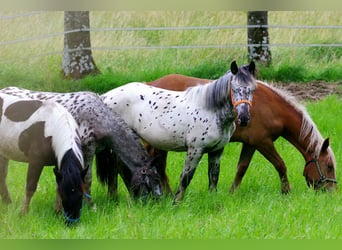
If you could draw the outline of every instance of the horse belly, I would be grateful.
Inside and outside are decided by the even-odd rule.
[[[178,123],[176,127],[176,121],[169,120],[165,120],[161,118],[157,119],[154,117],[153,113],[148,113],[153,116],[146,116],[145,118],[137,117],[132,123],[132,127],[140,137],[154,147],[160,149],[168,151],[186,151],[186,129],[183,125]]]
[[[0,154],[5,158],[21,162],[27,162],[28,160],[27,156],[20,150],[18,146],[19,141],[18,143],[19,134],[16,128],[16,125],[11,125],[10,127],[6,126],[5,122],[3,121],[2,120],[0,127],[0,133],[1,137],[0,144]],[[5,127],[7,127],[10,129],[5,129]]]
[[[215,151],[224,147],[230,140],[236,128],[235,124],[233,122],[230,126],[226,126],[223,130],[217,129],[216,129],[211,133],[213,134],[209,134],[207,140],[205,148],[204,146],[205,152]],[[222,131],[221,132],[221,133],[218,132]]]

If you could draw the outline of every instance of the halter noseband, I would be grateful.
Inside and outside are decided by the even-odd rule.
[[[230,89],[230,93],[231,101],[233,105],[234,109],[235,108],[239,105],[243,103],[245,103],[249,105],[251,109],[252,105],[252,102],[248,100],[242,99],[244,100],[235,101],[233,96],[232,89]]]
[[[70,224],[76,223],[80,221],[80,217],[74,219],[69,217],[67,213],[64,210],[64,216],[67,222]],[[83,194],[85,198],[90,199],[91,199],[91,195],[87,193],[85,193]],[[80,212],[81,214],[82,209],[81,207]]]
[[[314,157],[314,158],[310,160],[307,163],[306,161],[305,168],[310,164],[313,163],[315,163],[315,165],[319,174],[320,178],[316,183],[318,184],[322,184],[326,182],[338,183],[336,179],[328,178],[324,175],[322,171],[317,157]]]

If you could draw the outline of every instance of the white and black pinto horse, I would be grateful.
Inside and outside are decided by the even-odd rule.
[[[151,196],[158,197],[162,195],[161,180],[154,163],[154,159],[150,157],[146,150],[142,145],[137,135],[125,122],[118,114],[112,112],[102,101],[97,94],[90,92],[57,93],[49,92],[37,92],[25,89],[14,87],[7,87],[0,91],[7,94],[39,100],[49,100],[59,103],[67,109],[78,123],[79,127],[81,141],[85,167],[89,169],[85,178],[87,197],[86,201],[91,204],[92,164],[95,153],[96,155],[96,168],[98,177],[100,182],[108,185],[108,193],[110,197],[117,197],[117,174],[120,173],[127,188],[134,198]],[[116,160],[120,160],[124,163],[118,170]],[[111,155],[111,157],[102,157],[104,156]]]
[[[231,70],[221,77],[209,84],[190,88],[185,91],[170,91],[150,86],[143,83],[133,82],[114,89],[102,95],[102,100],[115,112],[119,113],[130,127],[145,141],[155,148],[167,151],[186,151],[187,154],[178,189],[176,192],[174,201],[178,202],[183,198],[184,193],[192,178],[203,153],[208,153],[210,173],[219,173],[220,160],[224,147],[229,141],[236,127],[234,121],[236,117],[240,126],[246,126],[250,119],[250,108],[256,84],[254,76],[255,65],[252,61],[249,67],[239,68],[235,61],[231,64]],[[218,176],[215,180],[214,175],[209,177],[210,181],[209,189],[216,187]]]
[[[44,166],[55,165],[54,169],[57,185],[57,194],[55,208],[60,213],[64,208],[64,214],[68,223],[78,221],[80,217],[84,190],[84,177],[87,171],[84,165],[77,124],[73,118],[65,108],[58,104],[53,102],[33,100],[26,98],[21,98],[0,93],[0,195],[4,203],[11,203],[10,195],[7,187],[6,180],[8,169],[8,161],[12,160],[20,162],[28,162],[28,167],[26,183],[26,191],[21,213],[24,214],[28,212],[31,199],[36,190],[39,179]]]

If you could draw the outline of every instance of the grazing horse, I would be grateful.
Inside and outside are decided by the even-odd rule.
[[[6,182],[8,163],[9,159],[21,162],[28,162],[28,169],[26,183],[26,192],[21,212],[22,215],[28,212],[31,199],[36,190],[38,181],[44,166],[55,165],[54,171],[57,184],[57,195],[55,207],[56,211],[61,211],[63,206],[65,216],[67,223],[72,223],[78,221],[80,216],[84,191],[84,177],[87,171],[83,166],[83,160],[77,124],[67,110],[57,103],[20,98],[2,93],[0,94],[0,194],[3,202],[10,203],[11,201]]]
[[[108,185],[108,195],[111,197],[117,197],[117,179],[111,178],[119,172],[122,177],[127,188],[134,198],[145,197],[150,194],[157,197],[162,195],[161,181],[154,163],[154,159],[150,157],[145,149],[141,144],[140,140],[134,132],[124,121],[119,115],[111,111],[101,100],[97,94],[90,92],[57,93],[47,92],[37,92],[15,87],[8,87],[0,91],[7,94],[29,98],[37,100],[49,100],[59,103],[69,111],[79,125],[80,134],[85,166],[89,169],[85,180],[86,184],[87,198],[88,203],[92,204],[90,193],[91,193],[92,171],[92,163],[95,153],[96,157],[97,174],[101,183]],[[118,170],[113,162],[118,156],[125,164]],[[101,155],[109,155],[116,158],[105,158]]]
[[[238,126],[229,141],[236,142],[242,142],[243,144],[234,181],[230,189],[231,192],[238,188],[247,170],[255,151],[259,151],[264,157],[272,163],[278,172],[281,183],[281,191],[287,194],[290,190],[290,186],[287,175],[287,169],[283,160],[276,150],[274,142],[278,137],[283,137],[296,147],[305,160],[304,175],[307,185],[319,189],[324,187],[330,190],[337,186],[335,170],[336,164],[334,154],[329,144],[329,138],[324,140],[316,126],[303,106],[298,103],[294,97],[280,89],[271,86],[263,82],[257,80],[257,86],[253,96],[253,106],[251,110],[251,120],[248,126],[243,127]],[[176,74],[171,74],[148,83],[148,85],[169,90],[173,90],[182,91],[190,87],[200,84],[206,84],[213,80],[192,77]],[[154,155],[160,154],[159,161],[160,168],[159,171],[163,179],[163,184],[168,186],[168,181],[165,173],[167,152],[149,147],[149,151]]]
[[[193,87],[183,92],[169,91],[136,82],[127,84],[103,94],[101,98],[113,111],[119,113],[127,123],[145,141],[154,147],[168,151],[186,151],[187,155],[180,179],[180,184],[176,193],[174,201],[176,203],[182,200],[186,189],[190,182],[203,153],[209,153],[211,173],[218,171],[222,152],[235,129],[234,121],[237,116],[240,126],[246,126],[251,118],[249,112],[255,87],[254,70],[254,61],[250,65],[250,70],[239,69],[235,61],[231,65],[231,70],[211,84]],[[216,180],[212,179],[211,188],[216,187]]]

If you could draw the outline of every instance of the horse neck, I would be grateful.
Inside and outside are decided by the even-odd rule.
[[[66,153],[70,150],[74,153],[83,168],[83,155],[81,149],[81,142],[78,133],[78,127],[71,115],[67,115],[64,113],[59,113],[55,120],[51,122],[53,126],[47,126],[46,131],[46,135],[52,135],[52,146],[54,150],[57,160],[59,169],[61,166],[62,160]]]
[[[61,160],[60,167],[59,167],[62,173],[63,177],[70,179],[74,179],[72,178],[75,177],[79,178],[80,176],[80,172],[83,168],[82,162],[80,160],[77,154],[73,149],[68,149],[64,154]]]
[[[138,168],[148,165],[150,161],[150,157],[145,149],[136,133],[132,130],[120,116],[110,112],[107,117],[108,117],[110,126],[108,135],[110,142],[112,148],[129,169],[132,173]]]
[[[186,91],[187,96],[191,96],[194,101],[200,102],[199,105],[202,104],[205,108],[210,109],[219,109],[223,107],[228,107],[232,108],[232,104],[226,100],[229,100],[231,85],[231,73],[229,72],[219,78],[219,79],[215,80],[209,84],[201,85],[196,86],[188,88]]]
[[[297,148],[297,149],[302,155],[306,161],[311,160],[315,154],[319,154],[319,147],[322,143],[323,139],[321,135],[316,126],[306,111],[306,109],[297,102],[294,97],[285,93],[278,89],[274,89],[267,85],[271,89],[279,96],[280,100],[279,110],[281,109],[280,113],[284,115],[282,117],[284,128],[282,136]],[[275,101],[272,105],[276,105]]]

